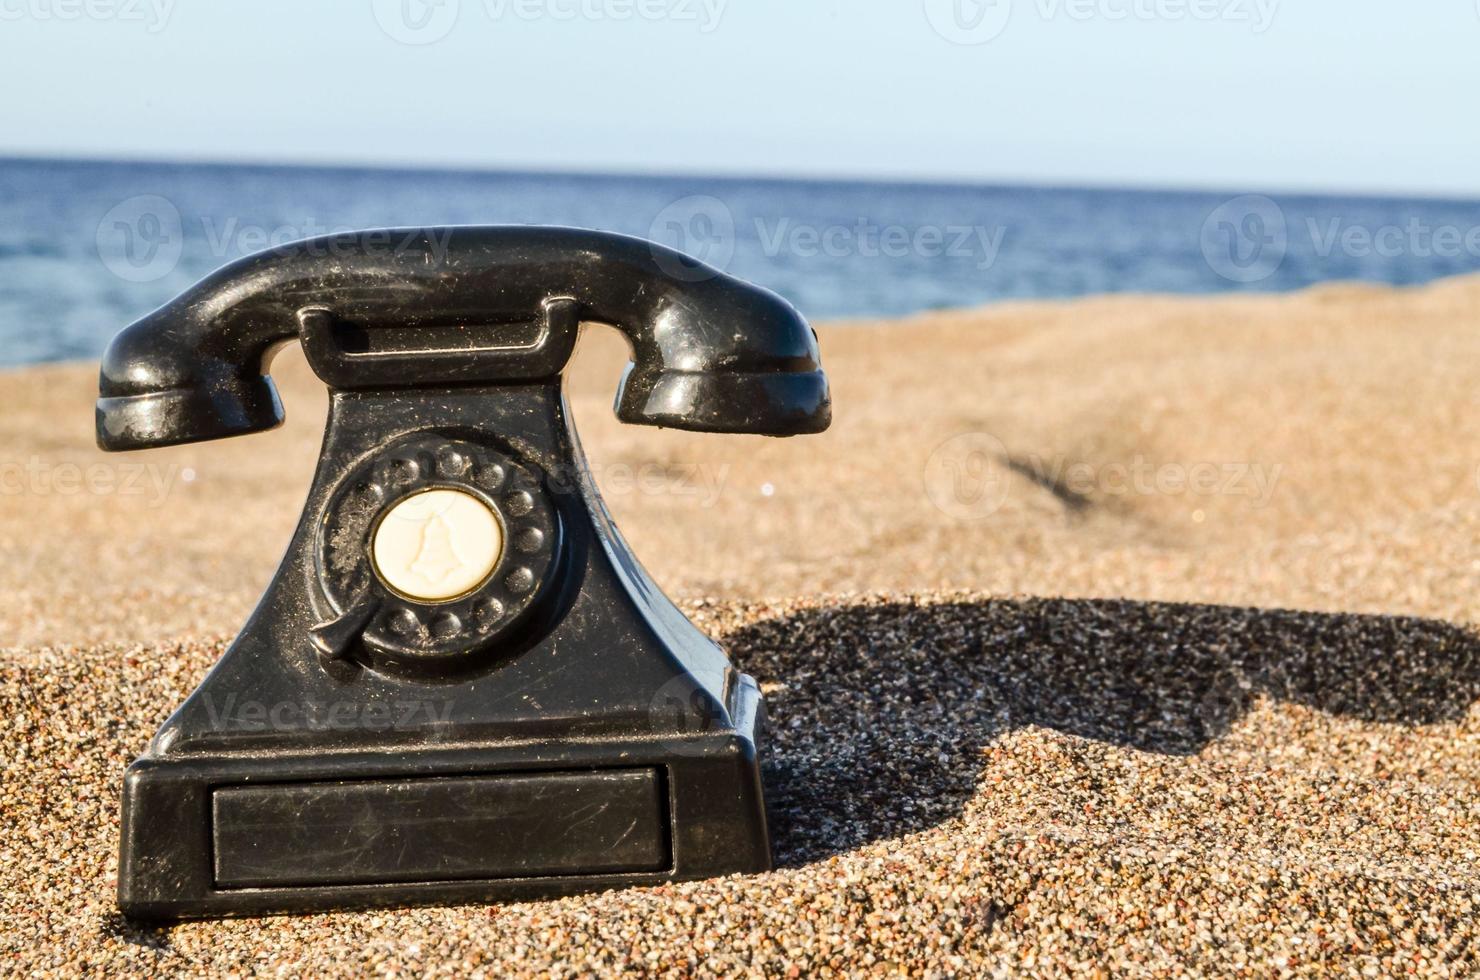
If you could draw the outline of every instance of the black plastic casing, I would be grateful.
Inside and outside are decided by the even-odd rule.
[[[532,897],[768,869],[771,861],[759,764],[765,712],[758,688],[656,588],[611,522],[592,481],[561,395],[560,377],[582,319],[610,321],[628,336],[635,354],[617,401],[624,420],[713,431],[808,432],[827,426],[829,401],[811,330],[785,301],[640,240],[565,229],[456,228],[366,233],[304,243],[233,264],[121,334],[105,358],[97,427],[104,448],[130,449],[253,431],[282,419],[265,367],[272,348],[296,335],[332,393],[321,457],[296,534],[257,609],[205,681],[166,722],[125,778],[118,904],[130,916],[159,919]],[[415,602],[380,583],[367,552],[375,520],[399,500],[426,487],[460,488],[488,502],[511,536],[496,569],[473,593],[442,603]]]

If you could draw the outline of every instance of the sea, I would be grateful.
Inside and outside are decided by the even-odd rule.
[[[1356,280],[1404,285],[1480,270],[1480,200],[1203,191],[436,170],[0,159],[0,367],[98,356],[110,335],[226,262],[295,240],[347,229],[505,223],[569,225],[616,231],[657,240],[783,294],[813,320],[868,319],[1026,299],[1058,299],[1098,293],[1207,293],[1296,290],[1326,280]]]

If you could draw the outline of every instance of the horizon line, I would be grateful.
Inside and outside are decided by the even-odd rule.
[[[50,163],[137,166],[286,169],[383,173],[425,173],[519,177],[669,181],[688,180],[737,183],[840,184],[875,186],[1200,195],[1264,194],[1268,196],[1344,198],[1401,199],[1480,203],[1480,192],[1373,189],[1351,190],[1295,186],[1275,187],[1215,185],[1178,182],[1148,183],[1062,180],[1038,181],[1024,177],[946,176],[911,174],[836,174],[774,171],[768,172],[663,170],[627,168],[590,169],[538,164],[502,164],[434,163],[423,161],[387,161],[287,160],[274,158],[160,157],[121,155],[111,156],[0,149],[0,163]]]

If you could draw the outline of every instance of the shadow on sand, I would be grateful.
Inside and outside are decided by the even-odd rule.
[[[1262,695],[1357,719],[1418,725],[1457,720],[1480,695],[1480,634],[1442,622],[1412,618],[1115,601],[1029,599],[932,604],[870,603],[822,608],[754,623],[721,638],[738,665],[762,681],[782,684],[767,695],[771,727],[766,774],[778,863],[794,866],[872,841],[924,829],[960,813],[982,769],[981,748],[1002,732],[1031,724],[1135,749],[1174,755],[1191,754],[1224,732]]]

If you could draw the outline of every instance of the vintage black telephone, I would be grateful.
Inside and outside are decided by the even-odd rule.
[[[117,336],[103,359],[96,434],[103,449],[129,450],[237,435],[279,425],[283,411],[265,368],[275,347],[298,338],[314,371],[333,390],[321,459],[288,552],[254,614],[203,683],[166,722],[125,778],[118,902],[127,914],[158,918],[525,897],[767,869],[771,864],[757,754],[764,714],[758,688],[657,589],[614,528],[590,478],[559,385],[583,320],[617,326],[633,350],[616,402],[622,421],[704,431],[786,435],[822,431],[831,413],[814,332],[785,300],[647,241],[585,230],[526,227],[458,227],[327,235],[232,262]]]

